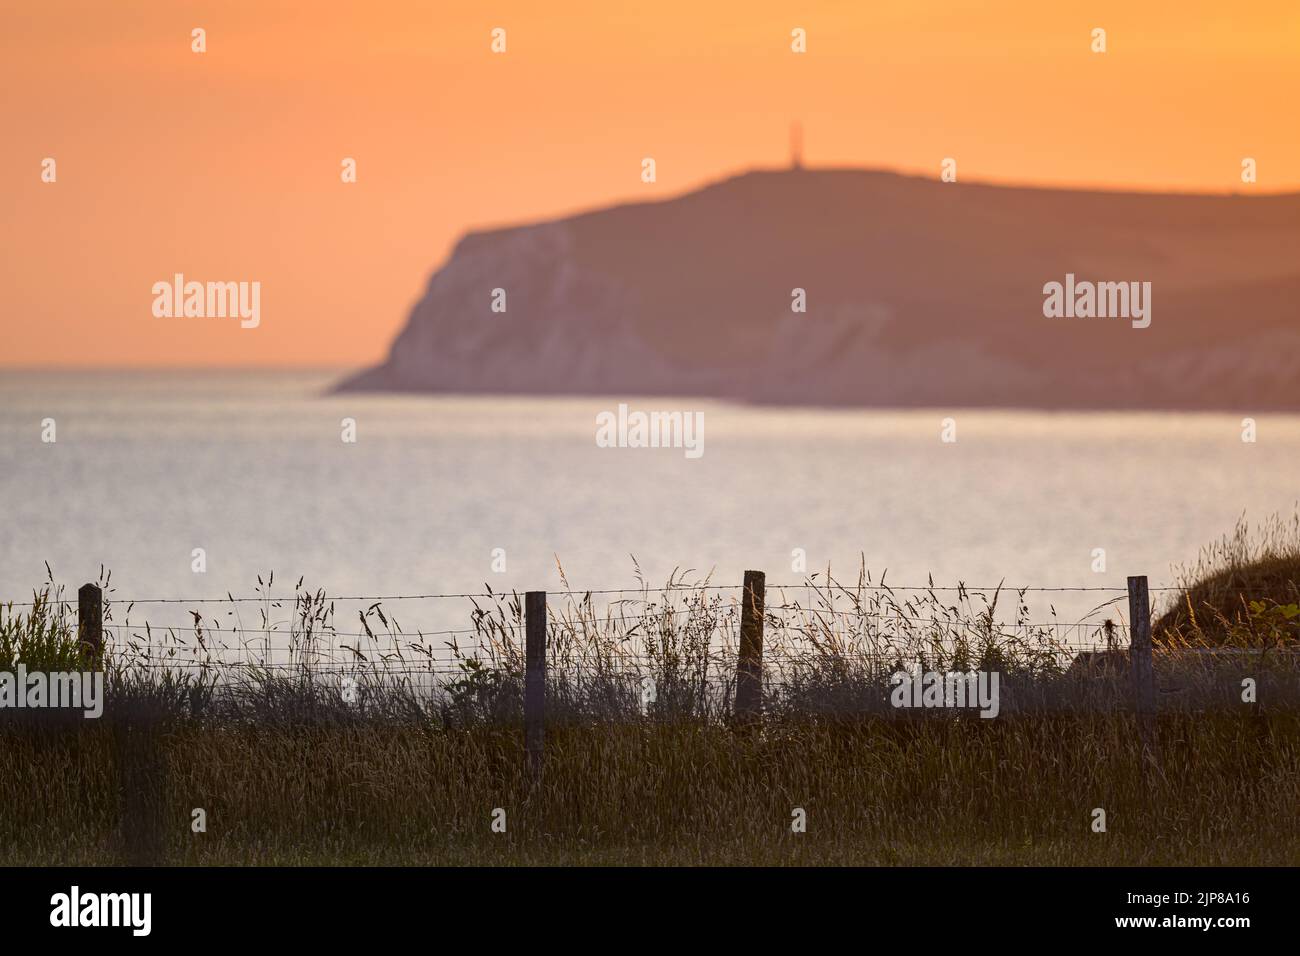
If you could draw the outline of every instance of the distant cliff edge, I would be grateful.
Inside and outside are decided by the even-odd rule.
[[[1300,410],[1300,194],[1255,197],[1092,192],[949,183],[871,170],[793,170],[750,172],[672,199],[616,206],[541,223],[468,234],[432,278],[384,363],[344,380],[338,390],[519,394],[690,395],[800,405],[1277,410]],[[1120,317],[1044,317],[1046,283],[1150,283],[1149,328]],[[494,289],[504,290],[505,312],[492,311]],[[805,290],[806,312],[791,311],[799,290]]]

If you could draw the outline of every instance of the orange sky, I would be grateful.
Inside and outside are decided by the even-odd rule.
[[[936,175],[943,156],[954,156],[962,179],[1206,191],[1300,189],[1300,4],[1293,0],[845,0],[841,2],[528,2],[210,0],[43,0],[0,11],[0,184],[3,334],[0,365],[362,365],[380,358],[449,246],[468,228],[546,217],[615,201],[669,196],[746,167],[785,163],[789,121],[803,120],[807,165],[872,165]],[[179,271],[196,280],[261,281],[262,325],[245,331],[235,322],[153,318],[151,285]],[[1240,184],[1241,157],[1258,159],[1259,185]],[[808,32],[808,53],[790,53],[790,30],[798,25]],[[641,157],[657,158],[658,183],[640,183]],[[340,160],[357,159],[358,184],[340,183]],[[489,32],[506,27],[508,52],[491,54]],[[1090,52],[1090,30],[1107,29],[1108,53]],[[206,28],[208,52],[191,53],[190,30]],[[57,159],[57,183],[40,182],[44,157]]]

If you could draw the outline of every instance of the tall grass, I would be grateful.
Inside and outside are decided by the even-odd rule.
[[[221,616],[194,613],[192,628],[157,631],[120,606],[105,660],[109,685],[103,719],[50,711],[0,712],[0,863],[696,863],[1295,864],[1300,861],[1300,677],[1282,604],[1242,593],[1250,629],[1234,632],[1242,653],[1224,658],[1181,652],[1204,638],[1190,622],[1156,654],[1160,688],[1159,749],[1153,760],[1142,753],[1132,716],[1127,668],[1080,669],[1073,656],[1084,645],[1122,655],[1123,635],[1107,606],[1078,628],[1035,623],[1021,592],[891,588],[862,570],[848,583],[815,574],[801,587],[767,593],[763,723],[757,728],[731,726],[738,616],[734,593],[676,573],[664,588],[639,587],[610,601],[567,588],[549,607],[546,770],[539,784],[525,777],[522,747],[522,604],[517,594],[490,594],[469,606],[470,632],[443,641],[407,632],[380,603],[358,611],[356,623],[340,622],[327,595],[297,586],[293,602],[266,600],[251,623],[235,605]],[[930,670],[996,669],[1001,676],[1001,715],[990,721],[968,712],[901,712],[889,706],[890,674],[911,664]],[[83,667],[72,613],[49,588],[27,610],[0,612],[0,660]],[[1243,675],[1257,682],[1257,703],[1241,701]],[[790,831],[795,808],[807,812],[807,833]],[[1107,832],[1092,831],[1094,809],[1106,810]],[[490,827],[497,808],[506,811],[506,832]],[[206,814],[206,833],[194,830],[195,809]]]
[[[421,712],[453,728],[521,720],[524,622],[521,594],[487,592],[467,605],[470,627],[451,637],[408,632],[380,602],[358,610],[354,624],[340,619],[328,594],[297,586],[291,601],[269,597],[273,576],[257,584],[267,594],[253,622],[244,621],[248,605],[193,613],[191,627],[162,629],[131,621],[132,606],[114,626],[106,657],[110,674],[142,680],[164,679],[184,689],[193,708],[232,719],[261,719],[286,708],[303,714],[345,705],[377,718]],[[998,672],[1003,712],[1125,709],[1131,692],[1126,668],[1080,670],[1074,660],[1081,649],[1120,649],[1127,640],[1112,600],[1079,623],[1034,620],[1023,591],[948,588],[896,589],[861,567],[850,582],[815,573],[801,586],[769,590],[765,617],[763,710],[771,716],[890,714],[893,676],[902,669]],[[738,591],[675,573],[664,587],[652,588],[638,575],[638,586],[610,599],[565,587],[548,604],[548,718],[556,722],[595,720],[681,720],[727,723],[734,691],[739,622]],[[1250,644],[1258,653],[1233,660],[1176,654],[1198,636],[1164,644],[1156,659],[1167,707],[1192,709],[1232,703],[1230,671],[1245,669],[1276,693],[1300,700],[1296,658],[1263,653],[1287,642],[1284,634]],[[1255,621],[1287,622],[1271,608]],[[107,618],[124,609],[110,602]]]
[[[0,605],[0,671],[13,671],[20,661],[30,670],[53,671],[78,671],[88,665],[88,654],[78,639],[76,621],[63,595],[63,589],[51,580],[34,592],[32,602],[22,610],[16,612],[14,604]]]
[[[1161,720],[1161,759],[1155,769],[1141,759],[1132,722],[1125,715],[1033,715],[1001,720],[769,720],[762,734],[738,734],[719,726],[687,722],[560,725],[549,729],[543,782],[534,789],[524,777],[520,735],[515,728],[488,726],[449,732],[433,721],[285,721],[266,726],[180,719],[158,726],[148,762],[106,722],[77,725],[44,735],[0,729],[4,771],[0,779],[0,861],[11,863],[115,862],[226,863],[238,862],[391,863],[815,863],[1289,864],[1300,862],[1297,816],[1300,729],[1296,715],[1168,715]],[[807,833],[790,832],[794,809],[807,811]],[[1094,808],[1107,811],[1107,833],[1091,831]],[[207,832],[192,832],[193,809],[206,810]],[[506,833],[490,828],[496,808],[505,810]]]

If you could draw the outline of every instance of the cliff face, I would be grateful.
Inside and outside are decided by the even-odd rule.
[[[697,395],[763,402],[876,406],[957,405],[1059,408],[1198,408],[1255,411],[1300,408],[1300,195],[1265,197],[1122,194],[956,184],[859,170],[791,171],[748,173],[671,200],[614,207],[549,222],[467,235],[435,275],[384,364],[347,379],[340,389],[476,393]],[[1069,274],[1081,282],[1151,282],[1150,327],[1139,330],[1124,318],[1045,318],[1043,286]],[[807,313],[790,311],[794,288],[806,289]],[[506,290],[506,312],[490,310],[495,288]]]

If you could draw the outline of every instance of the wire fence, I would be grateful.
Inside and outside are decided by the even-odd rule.
[[[202,672],[232,677],[247,673],[377,673],[450,679],[484,665],[508,671],[522,668],[524,624],[521,593],[492,591],[334,596],[295,588],[293,594],[273,594],[269,580],[257,594],[216,597],[122,597],[109,587],[101,587],[103,646],[109,660],[124,668]],[[1127,625],[1114,606],[1127,598],[1127,588],[1092,586],[971,586],[809,579],[765,586],[771,600],[764,609],[765,669],[775,683],[784,671],[810,666],[870,669],[971,654],[969,649],[1009,648],[1064,669],[1082,651],[1113,650],[1128,643]],[[675,581],[661,587],[574,589],[567,586],[548,593],[552,668],[602,674],[616,667],[633,676],[689,661],[719,682],[734,676],[743,585]],[[1040,619],[1028,614],[1026,595],[1066,594],[1109,595],[1081,620]],[[7,604],[10,614],[47,604],[68,613],[73,604],[59,596]],[[421,620],[417,627],[404,623],[412,613]]]
[[[75,620],[75,632],[115,676],[210,689],[227,697],[281,690],[343,700],[457,707],[492,718],[514,714],[540,728],[543,698],[547,718],[666,715],[737,719],[759,712],[898,714],[897,689],[939,675],[944,697],[963,687],[996,709],[1132,710],[1144,720],[1173,700],[1231,702],[1243,660],[1206,657],[1174,672],[1151,638],[1150,594],[1144,577],[1129,578],[1128,587],[969,587],[823,579],[766,586],[762,572],[747,572],[743,585],[672,581],[666,586],[529,592],[505,591],[333,596],[296,587],[293,594],[273,594],[273,581],[261,582],[258,594],[212,598],[122,598],[111,587],[84,585],[75,604],[57,591],[25,605],[8,605],[0,614],[44,613]],[[1054,610],[1060,594],[1087,594],[1089,610],[1071,620]],[[1269,694],[1300,675],[1300,661],[1293,656],[1269,677]],[[1161,661],[1162,683],[1154,677],[1152,658]]]
[[[900,585],[889,583],[855,583],[845,586],[871,592],[959,593],[971,595],[1057,593],[1105,593],[1121,596],[1128,594],[1126,587],[1108,586],[1013,586],[1004,582],[994,585]],[[129,598],[116,595],[111,589],[104,589],[114,604],[119,606],[240,604],[251,603],[274,605],[293,604],[308,592],[278,595],[262,594],[235,596],[229,593],[215,597],[171,597]],[[579,597],[609,595],[671,594],[677,592],[741,592],[742,584],[722,585],[703,583],[690,583],[653,587],[547,590],[550,596]],[[338,603],[379,603],[397,601],[463,599],[495,599],[520,593],[485,590],[480,592],[371,595],[329,595],[327,600]],[[828,585],[811,580],[797,583],[770,583],[765,586],[773,591],[823,589]],[[0,599],[0,605],[22,608],[50,602],[44,600],[22,601]],[[1148,587],[1149,593],[1182,592],[1183,588],[1175,586]],[[840,584],[832,584],[835,589],[842,590]]]

